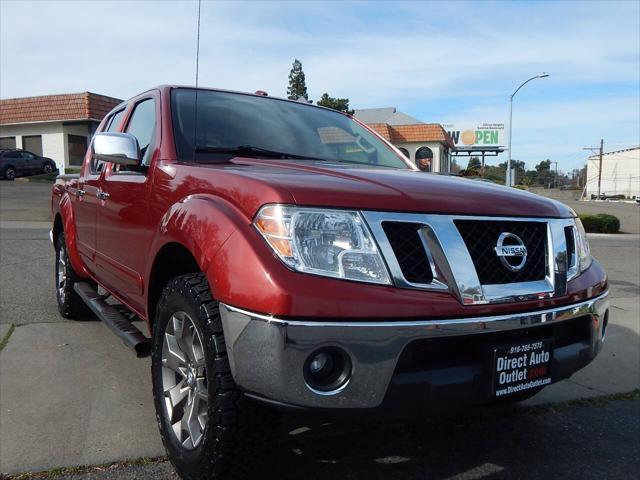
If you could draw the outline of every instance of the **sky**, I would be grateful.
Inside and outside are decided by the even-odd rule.
[[[264,90],[275,96],[285,96],[289,71],[294,58],[302,60],[310,98],[316,100],[325,92],[336,97],[349,97],[351,109],[393,106],[425,122],[467,124],[508,122],[509,96],[521,82],[544,71],[551,76],[528,83],[514,98],[512,158],[526,161],[528,168],[549,157],[563,172],[582,167],[589,153],[583,149],[605,140],[605,152],[640,145],[640,1],[612,2],[428,2],[202,2],[199,85],[245,91]],[[125,99],[158,84],[194,85],[198,1],[22,1],[0,0],[0,98],[89,91]],[[505,153],[496,161],[506,161]]]

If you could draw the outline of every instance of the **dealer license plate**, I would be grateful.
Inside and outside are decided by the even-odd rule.
[[[551,383],[550,361],[553,355],[551,340],[546,339],[515,345],[494,348],[494,376],[493,389],[495,397],[502,397],[515,394],[547,385]]]

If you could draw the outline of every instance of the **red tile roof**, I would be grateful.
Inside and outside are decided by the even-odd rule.
[[[439,142],[444,143],[453,149],[455,146],[451,138],[440,124],[421,124],[399,125],[377,124],[369,124],[369,126],[386,139],[394,143],[429,142]]]
[[[89,92],[54,95],[8,99],[0,100],[0,124],[8,124],[34,122],[76,120],[100,120],[113,108],[122,102],[122,100]]]

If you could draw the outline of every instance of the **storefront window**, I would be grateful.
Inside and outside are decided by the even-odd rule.
[[[69,165],[78,166],[82,165],[83,160],[87,149],[87,138],[84,136],[73,135],[69,134],[68,139]]]

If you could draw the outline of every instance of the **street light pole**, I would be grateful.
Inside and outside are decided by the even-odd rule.
[[[535,79],[540,78],[545,78],[550,76],[544,72],[543,73],[530,78],[521,84],[513,93],[510,97],[510,105],[509,128],[508,158],[507,165],[506,178],[505,178],[507,186],[512,186],[511,164],[512,156],[511,152],[512,142],[512,124],[513,102],[513,98],[522,87],[526,84]]]

